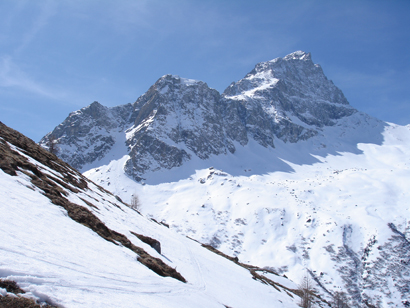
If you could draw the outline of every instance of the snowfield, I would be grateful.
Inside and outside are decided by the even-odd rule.
[[[16,281],[25,292],[24,296],[62,307],[255,307],[297,307],[298,296],[282,288],[277,289],[253,279],[249,270],[204,248],[201,244],[147,218],[118,201],[114,196],[102,190],[90,181],[87,188],[74,193],[75,187],[62,185],[63,174],[31,158],[30,154],[0,137],[1,150],[10,148],[36,167],[37,172],[19,168],[15,177],[0,170],[0,278]],[[170,277],[161,277],[138,261],[138,255],[122,245],[108,241],[86,226],[71,219],[64,208],[54,204],[34,182],[31,177],[38,176],[39,172],[55,180],[62,193],[71,202],[86,208],[103,222],[108,228],[124,235],[135,245],[174,268],[186,279],[186,283]],[[161,254],[134,236],[130,231],[154,238],[161,243]],[[11,295],[4,289],[0,289],[0,295]],[[80,175],[70,171],[76,180],[80,180]]]
[[[384,255],[384,245],[392,245],[398,232],[402,234],[404,243],[410,239],[410,126],[386,124],[379,143],[357,144],[357,151],[338,152],[324,156],[315,155],[311,164],[299,164],[283,161],[289,170],[257,174],[245,166],[236,173],[251,172],[250,176],[232,174],[212,167],[217,161],[208,161],[210,167],[198,170],[188,178],[174,182],[151,185],[141,185],[128,178],[121,169],[126,158],[86,172],[86,176],[128,201],[134,193],[140,197],[142,213],[170,225],[172,230],[218,248],[226,254],[239,256],[239,261],[273,269],[299,284],[306,268],[318,283],[316,287],[325,298],[331,301],[330,293],[341,291],[357,297],[357,302],[376,299],[381,307],[400,307],[410,295],[409,291],[397,292],[400,284],[408,285],[410,277],[408,265],[402,272],[390,273],[385,271],[387,259],[393,262],[395,255]],[[166,180],[176,170],[155,173],[154,182],[163,175]],[[403,263],[410,256],[408,251],[397,256],[397,262]],[[232,172],[233,167],[227,164],[227,168]]]

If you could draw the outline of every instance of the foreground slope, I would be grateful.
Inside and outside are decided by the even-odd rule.
[[[142,212],[168,224],[170,228],[203,242],[208,243],[226,253],[236,255],[240,261],[270,268],[300,283],[301,273],[307,270],[318,292],[330,302],[339,293],[344,293],[351,307],[408,307],[410,294],[410,126],[385,124],[381,144],[367,143],[356,144],[361,153],[342,152],[324,157],[316,156],[317,162],[305,165],[288,163],[292,168],[293,172],[275,172],[262,175],[236,176],[215,168],[197,169],[189,178],[176,182],[153,185],[139,185],[124,175],[121,165],[114,161],[108,165],[89,171],[86,175],[127,200],[134,194],[139,194],[142,204]],[[293,149],[297,151],[297,143]]]
[[[270,274],[287,286],[281,286],[273,281],[261,283],[262,277],[256,268],[249,268],[212,252],[192,240],[177,234],[171,230],[144,217],[124,204],[116,197],[95,184],[24,136],[0,123],[0,239],[0,278],[16,281],[29,297],[61,307],[288,307],[297,307],[298,297],[291,289],[294,285],[282,277]],[[161,253],[150,246],[147,237],[160,241]],[[0,296],[9,295],[5,289],[0,289]]]

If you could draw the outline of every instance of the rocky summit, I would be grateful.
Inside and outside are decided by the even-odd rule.
[[[313,63],[310,53],[298,51],[284,57],[257,64],[254,69],[242,79],[233,83],[221,94],[203,82],[172,75],[164,75],[140,97],[135,103],[109,108],[103,106],[97,102],[70,114],[66,120],[40,141],[41,146],[46,147],[52,137],[58,144],[60,157],[79,170],[84,171],[106,164],[113,160],[128,156],[124,165],[125,172],[137,181],[145,180],[148,173],[177,168],[194,159],[205,161],[213,157],[228,158],[232,154],[254,142],[262,147],[271,151],[275,149],[277,141],[290,144],[321,136],[324,128],[345,125],[346,120],[355,115],[355,120],[364,123],[370,118],[351,107],[340,89],[327,79],[319,65]],[[314,143],[326,148],[326,141],[320,141],[316,138]],[[342,143],[332,140],[332,145]]]
[[[247,127],[253,138],[265,145],[273,145],[272,139],[276,137],[285,141],[296,142],[302,139],[307,139],[317,134],[321,127],[335,125],[335,121],[343,117],[349,116],[356,112],[349,104],[342,92],[331,81],[327,79],[319,65],[312,62],[310,54],[299,51],[282,58],[278,58],[271,61],[260,63],[240,81],[232,84],[224,91],[224,98],[240,101],[247,111],[246,118]]]

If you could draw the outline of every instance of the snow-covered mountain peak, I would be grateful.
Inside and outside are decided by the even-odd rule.
[[[74,111],[69,114],[69,117],[74,118],[79,117],[83,115],[86,115],[90,117],[98,119],[98,118],[103,117],[104,117],[106,112],[108,108],[102,105],[99,102],[95,101],[94,102],[87,106],[80,109],[81,110]]]
[[[95,101],[88,106],[83,109],[85,110],[87,109],[94,110],[107,109],[105,108],[108,108],[102,105],[97,101]]]
[[[140,175],[149,170],[153,171],[178,167],[188,161],[195,155],[205,160],[211,155],[218,155],[233,150],[233,145],[224,135],[221,100],[220,94],[216,90],[209,88],[205,82],[182,78],[172,75],[165,75],[158,80],[148,91],[135,102],[134,106],[139,111],[133,125],[127,132],[127,144],[131,150],[129,159],[125,165],[125,169],[129,175],[136,179],[141,179]]]
[[[311,61],[311,53],[309,52],[300,51],[296,51],[294,52],[289,54],[283,58],[283,59],[287,61],[290,60],[298,60]]]
[[[202,81],[200,81],[192,79],[184,78],[180,78],[181,82],[189,86],[189,85],[193,85],[198,83],[202,83]]]
[[[175,89],[183,90],[187,87],[198,86],[208,86],[204,82],[192,79],[185,78],[179,77],[181,76],[168,74],[163,76],[152,86],[156,89],[162,94],[163,94],[167,93],[170,88],[169,86],[172,85],[172,86],[171,90],[175,91]]]
[[[342,92],[327,78],[319,65],[313,63],[311,59],[311,54],[299,51],[287,55],[283,58],[279,58],[269,61],[258,63],[252,71],[239,81],[233,83],[224,91],[224,95],[229,98],[238,99],[252,100],[254,95],[272,100],[270,92],[280,92],[286,96],[296,98],[296,103],[308,99],[310,103],[326,101],[325,102],[336,104],[349,105]],[[275,99],[280,101],[279,96]]]
[[[263,144],[273,146],[273,136],[287,142],[297,142],[301,140],[306,140],[321,133],[322,127],[333,126],[341,119],[352,115],[358,111],[351,107],[341,91],[325,76],[322,69],[312,61],[310,53],[299,51],[286,56],[270,61],[258,63],[253,70],[242,79],[231,84],[223,93],[224,98],[232,101],[236,101],[247,108],[247,123],[252,124],[248,129],[255,139],[260,140]],[[266,123],[263,130],[259,130],[261,123]]]
[[[220,167],[227,164],[228,156],[248,151],[242,151],[242,147],[249,147],[250,142],[255,142],[264,149],[255,156],[256,165],[263,165],[262,162],[279,143],[295,143],[308,140],[318,148],[316,144],[324,144],[330,148],[335,144],[340,144],[339,150],[354,149],[357,144],[348,144],[353,138],[345,133],[350,129],[343,127],[357,111],[350,106],[343,94],[324,74],[321,68],[312,62],[310,53],[298,51],[282,58],[260,63],[242,79],[230,85],[222,95],[214,89],[209,88],[205,82],[184,78],[174,75],[165,75],[158,79],[135,103],[111,108],[107,108],[95,103],[72,114],[52,132],[58,140],[61,151],[59,155],[75,167],[85,171],[91,168],[107,164],[114,159],[122,162],[125,172],[134,179],[148,181],[148,174],[162,170],[177,170],[189,162],[193,164],[198,159],[204,164],[218,156]],[[325,127],[339,127],[334,141],[326,138]],[[374,121],[367,121],[361,113],[351,120],[366,126]],[[311,146],[306,146],[303,156],[307,157],[312,153]],[[121,160],[126,154],[128,158],[124,164]],[[244,163],[235,159],[237,166]],[[41,144],[46,145],[47,135]],[[275,166],[283,166],[282,162]]]

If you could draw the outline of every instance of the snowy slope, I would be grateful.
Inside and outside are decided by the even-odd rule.
[[[270,307],[297,307],[298,296],[285,288],[293,285],[288,279],[271,274],[283,287],[261,283],[249,269],[207,250],[198,243],[146,218],[128,207],[114,196],[85,178],[67,165],[28,139],[0,123],[0,278],[16,281],[28,297],[63,307]],[[142,263],[141,258],[158,259],[166,266],[179,272],[186,281],[161,276]],[[143,242],[131,232],[155,238],[161,243],[161,254]],[[5,289],[0,289],[0,296],[8,294]],[[144,253],[136,253],[135,249],[144,250]]]
[[[347,293],[352,307],[362,307],[367,303],[379,307],[406,307],[410,294],[408,286],[410,282],[410,127],[385,123],[379,143],[359,143],[355,152],[343,152],[322,156],[313,156],[311,162],[302,164],[296,155],[283,156],[295,162],[283,161],[288,170],[246,176],[232,174],[235,157],[230,158],[233,163],[226,168],[198,168],[183,180],[155,185],[140,185],[125,176],[122,169],[124,160],[113,161],[108,165],[86,172],[87,176],[127,200],[134,194],[138,194],[142,202],[142,212],[168,224],[175,231],[216,247],[226,253],[238,256],[240,261],[271,268],[299,283],[304,269],[308,269],[316,282],[316,289],[329,301],[336,292]],[[303,143],[298,142],[293,148],[276,146],[276,150],[299,153]],[[332,138],[331,129],[324,133],[325,137]],[[367,134],[356,127],[358,134]],[[217,161],[207,161],[210,167]],[[259,148],[253,147],[253,154]]]

